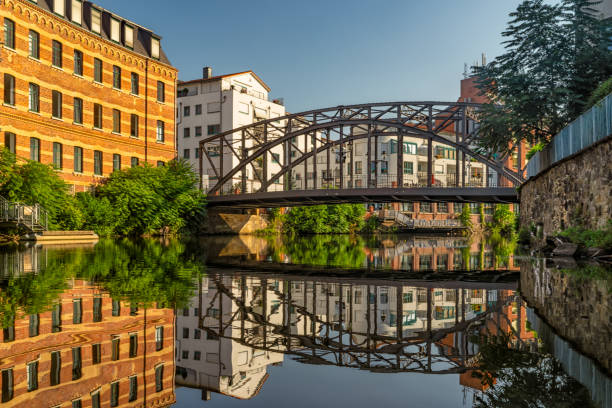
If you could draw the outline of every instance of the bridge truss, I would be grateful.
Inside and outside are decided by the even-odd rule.
[[[265,120],[210,136],[199,143],[199,163],[201,183],[206,179],[212,181],[206,189],[213,205],[217,202],[228,205],[239,203],[244,206],[265,204],[276,205],[289,205],[306,202],[337,202],[374,201],[413,201],[418,198],[425,201],[516,201],[514,188],[523,182],[524,164],[519,162],[518,170],[505,165],[514,148],[502,153],[482,148],[479,144],[476,116],[480,104],[456,102],[397,102],[351,105],[308,111]],[[426,148],[426,171],[419,171],[416,178],[407,176],[404,167],[404,159],[408,153],[403,144],[406,138],[420,139]],[[434,168],[434,143],[454,149],[454,172],[446,172],[442,178]],[[365,145],[366,169],[356,170],[354,164],[356,152],[355,145],[358,141]],[[379,165],[381,153],[388,156],[395,155],[396,169],[383,168]],[[469,170],[472,163],[483,163],[487,174],[475,179]],[[395,152],[380,152],[380,138],[391,140],[398,146]],[[297,170],[303,173],[299,180],[293,173]],[[232,195],[225,199],[216,196]]]

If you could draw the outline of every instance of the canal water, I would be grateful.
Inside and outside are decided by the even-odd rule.
[[[516,255],[516,245],[502,239],[484,240],[437,236],[396,236],[373,237],[323,236],[297,238],[219,237],[194,240],[104,240],[93,246],[55,247],[26,247],[0,250],[0,317],[3,329],[0,341],[1,407],[268,407],[272,406],[433,407],[612,407],[612,330],[611,271],[597,264],[581,265]]]

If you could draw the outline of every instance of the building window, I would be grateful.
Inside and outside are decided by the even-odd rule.
[[[218,124],[214,124],[216,125],[209,125],[207,128],[207,134],[210,135],[214,135],[219,133],[220,131],[220,125]]]
[[[119,316],[120,316],[121,309],[121,305],[120,301],[112,299],[112,316],[116,317]]]
[[[129,358],[133,358],[137,356],[138,346],[138,338],[137,334],[130,334],[129,353]]]
[[[72,408],[82,408],[82,403],[81,399],[77,399],[72,401]]]
[[[53,144],[53,167],[57,170],[62,169],[63,167],[63,147],[61,143],[55,142]]]
[[[100,408],[100,394],[99,390],[97,391],[96,391],[91,394],[92,400],[92,408]]]
[[[184,339],[188,339],[189,337],[189,328],[183,328],[183,337]]]
[[[91,8],[91,31],[95,33],[100,34],[101,32],[101,11],[97,9],[93,8]]]
[[[125,25],[124,28],[124,44],[126,47],[133,48],[133,43],[134,31],[133,27],[129,26],[130,25]]]
[[[31,139],[30,137],[30,160],[38,162],[40,162],[40,140],[37,138],[32,137]]]
[[[160,327],[156,327],[155,335],[156,351],[158,351],[162,350],[163,346],[164,329],[163,326],[158,326]]]
[[[4,18],[4,46],[8,48],[14,49],[15,47],[15,23],[11,20],[7,18]]]
[[[103,64],[101,60],[97,58],[94,58],[94,81],[100,83],[104,82],[103,81]]]
[[[57,119],[61,119],[62,117],[62,94],[58,91],[53,90],[55,91],[52,91],[52,117]]]
[[[186,127],[185,129],[184,127],[184,138],[189,138],[190,136],[190,128]]]
[[[278,153],[272,153],[271,156],[272,163],[276,164],[280,164],[280,154]],[[322,177],[325,178],[325,177],[326,176]]]
[[[111,361],[115,361],[119,360],[120,352],[120,338],[117,336],[113,336],[111,342]]]
[[[201,115],[202,113],[202,106],[201,104],[197,104],[196,106],[195,104],[195,115]]]
[[[92,344],[92,364],[99,364],[101,361],[101,344]]]
[[[413,167],[413,162],[404,162],[403,165],[403,173],[409,175],[410,175],[414,174]]]
[[[194,151],[194,155],[197,160],[199,157],[199,148],[195,148]]]
[[[157,142],[163,143],[165,139],[165,125],[163,121],[159,121],[158,119],[157,123],[157,127],[156,138]]]
[[[8,74],[4,74],[4,103],[8,105],[15,106],[15,77]]]
[[[52,313],[52,333],[62,332],[61,331],[61,318],[62,308],[61,304],[57,304],[53,306]]]
[[[116,407],[118,406],[119,392],[119,382],[117,381],[112,383],[111,382],[111,387],[110,406],[112,407]]]
[[[117,66],[113,66],[113,88],[121,90],[121,68]]]
[[[421,202],[419,208],[419,212],[424,213],[431,213],[432,211],[432,206],[430,202]]]
[[[113,109],[113,132],[116,133],[120,134],[121,132],[121,113],[118,109]]]
[[[73,101],[73,109],[74,107],[73,115],[73,119],[75,124],[82,124],[83,122],[83,100],[75,97]]]
[[[80,50],[75,50],[74,53],[74,74],[78,75],[79,76],[83,76],[83,54]]]
[[[40,37],[38,32],[31,30],[30,29],[28,37],[29,45],[29,55],[30,57],[35,59],[39,59],[40,55]]]
[[[120,21],[114,18],[111,18],[110,23],[110,37],[111,41],[118,43],[120,42],[120,36],[121,32],[120,27]]]
[[[74,23],[81,25],[82,23],[82,0],[72,0],[71,19]]]
[[[158,365],[155,369],[156,393],[157,392],[159,392],[163,390],[163,365]]]
[[[99,104],[94,104],[94,125],[93,123],[94,128],[98,129],[102,129],[103,123],[102,118],[103,120],[103,110],[101,105]]]
[[[165,102],[165,85],[162,81],[158,81],[157,84],[157,101],[162,103]]]
[[[59,42],[53,39],[52,44],[52,65],[58,68],[62,68],[63,58],[62,44]]]
[[[201,359],[201,353],[200,351],[196,351],[195,350],[193,359],[197,361],[200,361]]]
[[[72,356],[73,360],[72,369],[72,381],[77,380],[81,378],[82,374],[82,360],[81,347],[74,347],[76,348],[72,348]]]
[[[136,375],[131,377],[129,377],[129,385],[130,383],[129,392],[129,402],[133,401],[137,399],[137,390],[138,384]]]
[[[5,144],[5,148],[15,155],[16,152],[16,135],[13,133],[9,132],[5,132],[5,138],[4,142]]]
[[[135,114],[131,114],[130,121],[131,126],[130,129],[130,136],[135,138],[139,138],[138,137],[139,117]]]
[[[82,322],[82,300],[80,299],[74,299],[73,302],[73,324],[81,324]]]
[[[184,116],[186,117],[190,116],[190,106],[185,106],[184,109]]]
[[[81,147],[74,147],[74,172],[78,173],[82,173],[83,171],[83,151]]]
[[[102,163],[102,159],[103,159],[101,151],[94,151],[94,174],[100,176],[103,174]]]
[[[13,377],[13,369],[6,369],[2,371],[2,403],[10,401],[13,397],[13,390],[14,386]]]
[[[38,361],[34,362],[28,363],[26,367],[27,371],[27,388],[28,392],[30,392],[38,389]]]
[[[94,297],[93,302],[93,322],[101,322],[102,320],[102,298],[98,297]]]
[[[209,113],[213,113],[220,112],[220,103],[218,102],[211,102],[207,104],[207,112]]]
[[[190,149],[184,149],[183,158],[188,159],[190,158]]]
[[[40,90],[38,85],[31,83],[29,85],[29,111],[38,113],[40,110]]]
[[[131,73],[131,93],[135,95],[138,95],[139,93],[139,75],[136,73]]]
[[[5,328],[3,328],[3,341],[4,343],[11,342],[15,340],[15,335],[14,320],[13,320],[10,326]]]
[[[416,143],[404,142],[403,147],[403,152],[406,154],[411,154],[416,155],[417,153],[417,145]]]
[[[131,157],[131,167],[133,168],[138,166],[139,165],[139,161],[138,157]]]
[[[53,386],[58,385],[60,382],[61,376],[60,378],[61,370],[61,356],[59,351],[51,352],[51,362],[50,381],[50,385]]]
[[[39,335],[39,327],[40,319],[38,314],[33,314],[29,316],[29,337],[35,337]]]
[[[160,40],[156,38],[152,37],[151,40],[151,54],[152,58],[159,59],[160,57]]]
[[[440,213],[448,213],[448,203],[437,203],[437,211]]]
[[[187,360],[189,355],[189,351],[187,350],[183,350],[182,353],[182,359]]]
[[[196,126],[195,129],[195,137],[201,137],[202,135],[202,127],[200,126]]]
[[[57,14],[63,16],[65,15],[65,0],[53,0],[53,12]]]
[[[117,154],[113,154],[113,171],[120,171],[121,169],[121,155]]]

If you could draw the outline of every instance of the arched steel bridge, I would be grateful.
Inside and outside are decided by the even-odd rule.
[[[209,194],[209,206],[258,207],[290,206],[324,203],[362,202],[438,201],[457,202],[518,202],[516,187],[523,183],[524,165],[519,157],[518,170],[506,166],[514,145],[504,153],[483,149],[479,144],[477,114],[480,104],[457,102],[394,102],[352,105],[320,109],[272,118],[210,136],[199,143],[199,165],[201,186]],[[404,167],[405,159],[410,156],[426,158],[426,164],[417,160],[417,169]],[[412,147],[404,140],[420,140],[421,145]],[[366,159],[357,167],[355,157]],[[381,138],[389,151],[381,151]],[[435,160],[442,160],[445,164],[436,168]],[[396,166],[388,168],[393,157]],[[451,152],[440,157],[439,152]]]

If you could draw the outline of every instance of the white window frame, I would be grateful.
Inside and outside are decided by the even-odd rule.
[[[152,58],[159,59],[160,57],[160,41],[158,38],[152,37],[151,40],[151,54]]]
[[[101,34],[101,27],[102,15],[101,11],[95,8],[91,8],[91,31],[97,34]],[[97,19],[97,23],[94,23],[94,16],[98,15]]]
[[[74,23],[81,25],[82,23],[82,0],[72,0],[71,18]]]
[[[111,17],[110,28],[110,37],[111,41],[118,43],[120,43],[121,39],[121,22],[117,19],[113,17]]]
[[[130,48],[133,48],[134,44],[134,29],[132,26],[126,25],[124,27],[124,45]]]
[[[53,12],[59,15],[64,16],[65,16],[65,0],[54,0],[53,3]]]

